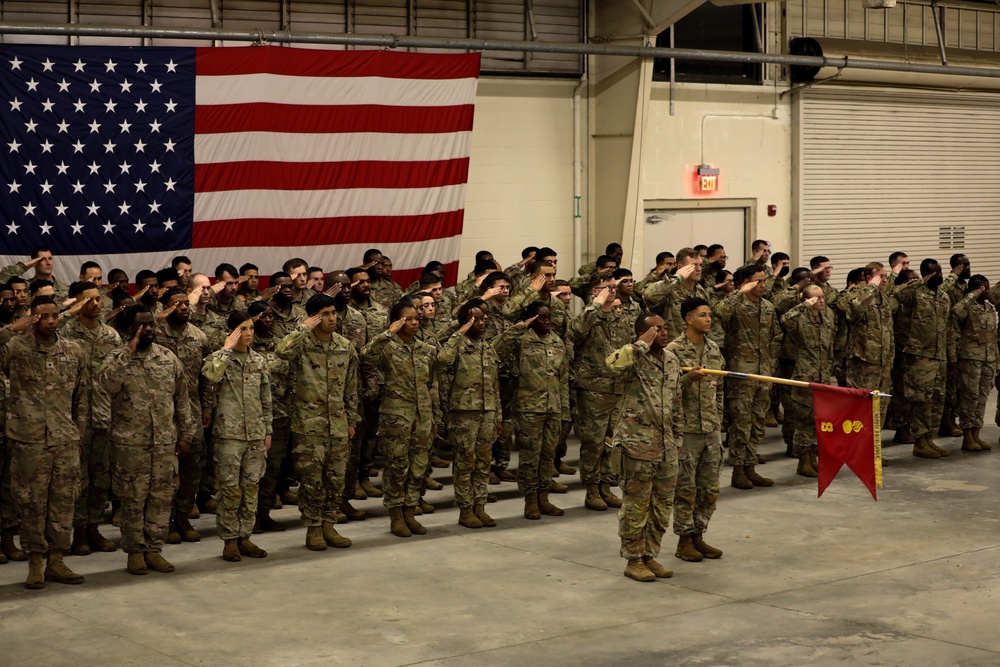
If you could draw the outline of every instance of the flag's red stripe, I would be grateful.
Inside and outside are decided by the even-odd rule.
[[[332,53],[328,50],[310,49],[293,49],[274,47],[229,47],[225,49],[202,47],[196,49],[196,76],[219,76],[264,73],[293,76],[322,77],[380,77],[407,79],[426,79],[441,80],[479,77],[480,54],[435,54],[401,53],[375,50]]]
[[[323,190],[365,188],[427,188],[463,184],[468,180],[469,158],[426,162],[392,162],[370,161],[322,163],[293,163],[260,161],[195,165],[195,189],[197,193],[251,189],[280,190]]]
[[[443,133],[472,130],[474,106],[470,104],[446,107],[398,107],[378,105],[319,106],[265,103],[222,105],[199,105],[196,111],[195,134],[209,134],[237,132],[328,133],[353,132],[386,132],[396,134],[414,134]]]
[[[461,235],[464,211],[460,210],[430,215],[394,217],[368,216],[315,219],[248,219],[196,222],[193,226],[192,245],[197,248],[250,246],[273,247],[313,246],[343,244],[366,244],[416,242]]]

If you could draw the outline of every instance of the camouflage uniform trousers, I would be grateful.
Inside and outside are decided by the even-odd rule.
[[[20,523],[17,502],[13,495],[11,487],[11,451],[7,438],[0,434],[0,530],[8,530],[17,529]]]
[[[562,427],[560,415],[551,413],[518,413],[514,415],[519,438],[519,457],[517,473],[519,491],[524,495],[540,492],[548,492],[552,484],[552,478],[555,471],[554,462],[554,455]]]
[[[888,410],[885,424],[886,428],[895,429],[906,427],[912,427],[910,420],[910,405],[904,394],[904,380],[906,373],[906,356],[902,352],[901,348],[897,347],[895,353],[894,362],[890,374],[893,399]]]
[[[89,524],[98,524],[103,521],[107,502],[109,498],[111,482],[110,475],[110,444],[108,429],[94,429],[89,427],[85,430],[81,443],[80,467],[79,476],[80,490],[75,506],[74,527],[80,527]]]
[[[9,445],[11,460],[11,490],[17,502],[21,521],[20,528],[20,538],[23,551],[41,553],[47,552],[50,546],[66,551],[70,548],[71,542],[74,506],[79,486],[78,480],[80,459],[77,443],[26,443],[10,440]]]
[[[308,527],[336,523],[336,517],[344,492],[344,483],[350,447],[348,436],[334,437],[326,435],[311,435],[293,434],[293,455],[295,462],[295,469],[299,478],[298,504],[302,524]]]
[[[846,369],[846,365],[845,350],[834,350],[834,356],[832,374],[837,381],[837,385],[842,387],[847,386]]]
[[[915,437],[936,434],[942,418],[946,379],[946,361],[907,354],[904,364],[906,371],[904,378],[903,396],[910,402],[909,415]]]
[[[818,453],[818,445],[816,436],[814,411],[812,393],[811,388],[793,387],[792,392],[792,400],[795,404],[794,412],[795,430],[792,441],[794,454],[798,457],[804,454],[811,454]]]
[[[996,363],[964,359],[960,359],[958,362],[959,394],[958,410],[961,429],[983,428],[987,400],[992,389],[996,373]]]
[[[946,369],[946,376],[943,413],[956,416],[960,408],[959,403],[960,386],[959,369],[959,360],[949,360]]]
[[[365,429],[360,456],[359,469],[359,478],[363,479],[371,470],[374,465],[376,456],[379,452],[377,435],[380,412],[380,400],[364,400],[362,404],[363,408]]]
[[[571,420],[562,422],[561,432],[559,441],[557,445],[554,460],[554,464],[557,470],[568,453],[568,438],[573,429],[573,425],[577,418],[576,393],[571,391],[569,394]]]
[[[770,394],[772,398],[772,409],[777,413],[773,403],[776,399],[780,404],[784,413],[784,419],[782,423],[782,436],[785,443],[791,445],[794,433],[795,423],[794,411],[795,407],[791,397],[791,387],[787,385],[775,384],[771,388]],[[775,377],[790,379],[794,370],[795,360],[778,357]]]
[[[503,429],[496,439],[492,446],[492,469],[497,475],[507,469],[511,458],[512,443],[516,437],[512,408],[517,386],[517,377],[501,377],[499,381],[500,387],[500,395],[503,418]]]
[[[386,466],[383,471],[383,505],[390,509],[402,507],[417,507],[422,490],[429,460],[429,450],[432,437],[432,424],[430,420],[420,420],[416,417],[387,414],[381,414],[378,431],[378,443],[386,459]]]
[[[676,448],[668,447],[663,460],[649,461],[632,459],[626,453],[623,457],[620,484],[622,491],[622,506],[618,511],[619,533],[621,540],[620,556],[627,559],[640,558],[644,556],[655,557],[659,554],[662,537],[669,525],[678,474],[678,454]]]
[[[728,433],[728,445],[733,464],[741,466],[746,465],[753,466],[757,464],[757,448],[765,432],[766,413],[769,406],[769,394],[770,388],[766,383],[750,380],[734,379],[726,384],[726,390],[729,398],[731,421]]]
[[[888,394],[892,393],[892,367],[866,362],[856,357],[852,357],[847,363],[847,386],[853,388],[861,388]],[[880,406],[882,427],[885,425],[889,406],[891,399],[887,397],[880,397]]]
[[[487,501],[487,487],[490,469],[491,448],[497,437],[497,413],[493,411],[463,411],[452,410],[448,431],[454,451],[453,469],[454,491],[457,505],[461,508],[471,508],[476,505],[485,505]]]
[[[265,471],[259,482],[258,503],[258,509],[262,511],[270,511],[274,508],[278,482],[282,471],[282,463],[289,451],[291,442],[290,419],[288,417],[272,421],[272,444],[266,455]]]
[[[684,435],[682,446],[678,455],[678,471],[674,496],[673,519],[673,531],[678,535],[706,532],[710,520],[715,510],[720,491],[720,477],[723,459],[720,430],[710,433],[693,433]]]
[[[178,461],[173,444],[125,445],[112,442],[111,464],[112,488],[121,503],[120,526],[123,550],[127,553],[150,552],[160,552],[167,536],[172,502],[178,486]]]
[[[343,500],[348,501],[353,500],[359,479],[369,479],[366,477],[361,477],[361,468],[362,450],[364,449],[366,440],[366,428],[363,420],[356,428],[354,437],[350,438],[349,443],[350,447],[349,451],[348,460],[345,471],[345,476]],[[363,473],[367,476],[367,469]]]
[[[205,433],[199,424],[195,429],[190,447],[188,451],[177,456],[179,481],[174,502],[172,517],[177,516],[188,517],[194,506],[199,490],[203,490],[202,480],[203,471],[206,467],[206,440]],[[205,490],[213,494],[215,490],[211,488]]]
[[[621,398],[619,394],[595,392],[588,390],[577,390],[577,418],[573,428],[581,441],[580,454],[580,478],[584,485],[607,483],[614,485],[617,481],[611,471],[609,458],[606,452],[605,440],[611,433],[613,417]]]
[[[218,504],[216,519],[219,537],[224,540],[250,537],[256,518],[259,484],[265,470],[267,453],[263,440],[244,440],[216,438],[213,454],[215,466],[215,476],[219,489],[217,498]]]

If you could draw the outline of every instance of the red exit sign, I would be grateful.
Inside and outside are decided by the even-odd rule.
[[[719,183],[720,169],[711,167],[707,165],[703,164],[698,167],[696,174],[696,188],[699,193],[714,193],[718,191]]]

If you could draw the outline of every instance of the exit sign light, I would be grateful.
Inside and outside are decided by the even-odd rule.
[[[707,165],[703,164],[698,167],[697,174],[697,179],[696,183],[698,191],[702,193],[713,193],[718,191],[720,169],[710,167]]]

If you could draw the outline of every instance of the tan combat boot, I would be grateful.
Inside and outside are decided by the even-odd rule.
[[[178,515],[175,519],[174,523],[177,531],[183,541],[188,542],[199,542],[201,536],[192,526],[189,519],[186,515],[184,516]]]
[[[399,537],[410,537],[411,533],[403,517],[403,512],[401,507],[389,508],[390,525],[390,529],[393,534]]]
[[[127,570],[130,574],[137,575],[146,575],[148,571],[143,552],[133,552],[127,554]]]
[[[930,436],[927,433],[916,440],[913,447],[913,456],[928,459],[937,459],[941,457],[937,450],[929,445]]]
[[[973,428],[972,433],[973,438],[980,446],[981,450],[985,451],[989,451],[993,448],[989,443],[981,439],[980,435],[981,431],[981,428]]]
[[[483,524],[479,518],[475,514],[471,507],[461,507],[458,522],[459,525],[472,529],[482,528]]]
[[[548,490],[550,493],[554,493],[563,494],[568,493],[569,488],[567,485],[563,484],[553,481],[551,485]]]
[[[939,436],[946,437],[956,437],[964,434],[956,422],[956,418],[953,411],[947,411],[942,415],[942,419],[939,430]]]
[[[586,489],[585,506],[588,509],[598,511],[606,511],[608,507],[607,503],[602,499],[598,484],[588,484]]]
[[[926,439],[928,446],[935,450],[939,454],[941,458],[944,458],[950,456],[950,451],[944,448],[939,446],[933,441],[933,437],[929,434],[927,434]],[[961,430],[958,434],[961,435]]]
[[[497,525],[495,520],[486,513],[485,509],[485,505],[476,505],[474,508],[474,512],[476,516],[480,521],[484,527],[494,527]]]
[[[548,496],[548,492],[538,492],[538,507],[540,514],[551,516],[564,516],[565,511],[549,502]]]
[[[366,478],[361,480],[359,483],[365,494],[370,498],[379,498],[383,496],[382,491],[373,485],[370,480]]]
[[[322,526],[316,525],[318,526],[307,526],[306,545],[308,549],[316,551],[326,550],[327,544],[323,536]]]
[[[270,517],[269,510],[258,510],[258,519],[260,526],[264,531],[275,532],[285,531],[287,529],[284,525]]]
[[[222,555],[223,559],[229,562],[239,562],[243,559],[240,554],[236,538],[224,540],[224,547]]]
[[[744,466],[744,473],[746,477],[754,486],[761,487],[771,487],[775,484],[772,479],[763,477],[755,472],[755,466]]]
[[[423,535],[427,533],[427,529],[415,519],[415,508],[411,507],[403,507],[403,519],[407,527],[412,534],[419,535]]]
[[[799,456],[799,462],[797,467],[796,474],[806,477],[813,478],[818,477],[818,472],[812,467],[811,457],[809,453],[804,453]]]
[[[441,490],[444,488],[443,484],[436,480],[428,476],[425,480],[424,486],[426,490],[436,491]]]
[[[174,521],[172,519],[169,524],[168,533],[166,540],[166,544],[180,544],[182,541],[180,533],[178,531]]]
[[[158,552],[153,552],[147,551],[144,555],[144,559],[148,569],[161,573],[171,573],[175,571],[175,567]]]
[[[29,572],[26,581],[26,588],[34,590],[45,588],[44,563],[43,565],[44,556],[42,553],[30,552],[27,557],[29,562]]]
[[[740,465],[734,465],[731,481],[731,486],[738,489],[745,490],[749,490],[754,488],[753,483],[748,480],[745,471],[745,467]]]
[[[107,539],[100,533],[98,524],[88,524],[86,527],[89,546],[92,551],[97,551],[109,553],[117,551],[117,545],[113,542]]]
[[[63,560],[63,552],[59,549],[50,549],[44,573],[44,577],[45,581],[51,581],[66,584],[75,585],[84,583],[84,577],[74,572],[66,566]]]
[[[669,568],[666,567],[661,564],[651,556],[644,556],[642,559],[648,570],[652,572],[656,578],[668,578],[672,577],[673,571]]]
[[[344,514],[349,521],[360,521],[365,520],[367,516],[365,512],[355,508],[345,499],[340,506],[340,512]]]
[[[678,544],[675,552],[675,556],[682,560],[690,562],[699,562],[703,560],[703,555],[693,546],[691,534],[686,534],[679,536]]]
[[[430,514],[435,512],[434,506],[428,502],[421,496],[418,500],[419,508],[423,514]]]
[[[28,560],[27,554],[16,547],[14,541],[15,529],[4,529],[0,534],[0,549],[10,561],[18,562]]]
[[[249,537],[237,538],[237,546],[240,554],[252,558],[264,558],[268,555],[266,551],[253,543]]]
[[[722,550],[718,549],[707,544],[703,539],[702,533],[692,533],[691,536],[692,546],[701,553],[704,558],[711,559],[720,559],[723,554]]]
[[[538,493],[529,493],[524,496],[525,502],[523,517],[530,520],[539,520],[541,517],[538,505]]]
[[[972,429],[963,429],[963,440],[960,448],[965,451],[970,451],[975,452],[983,450],[980,445],[975,439],[972,434]]]
[[[814,470],[819,471],[818,458],[818,452],[813,450],[810,454],[810,459],[812,466]]]
[[[626,567],[624,571],[624,576],[639,582],[652,582],[656,578],[653,572],[648,569],[642,558],[636,558],[634,559],[629,559]]]
[[[608,507],[619,508],[622,506],[622,499],[614,494],[609,483],[601,483],[598,488],[601,499],[603,500]]]
[[[87,538],[86,530],[85,526],[80,526],[74,527],[73,532],[72,545],[71,543],[70,554],[78,556],[85,556],[90,555],[91,552]]]
[[[322,526],[322,532],[323,538],[327,545],[337,548],[347,548],[352,545],[352,541],[348,538],[339,534],[332,523],[324,522]]]

